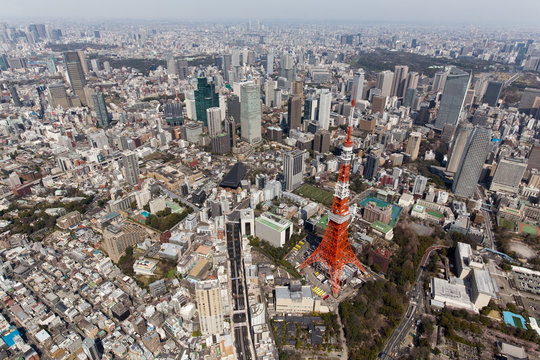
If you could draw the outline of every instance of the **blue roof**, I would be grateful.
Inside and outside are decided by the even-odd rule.
[[[18,336],[20,336],[20,334],[16,328],[13,328],[3,333],[1,337],[2,337],[2,339],[6,344],[9,348],[10,348],[15,345],[15,343],[14,339]]]

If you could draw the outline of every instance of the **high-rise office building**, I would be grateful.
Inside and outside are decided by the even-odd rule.
[[[404,89],[406,85],[409,67],[405,65],[396,65],[395,68],[391,91],[391,96],[403,97]]]
[[[213,107],[219,107],[219,94],[215,90],[215,83],[209,83],[207,77],[198,77],[197,90],[194,91],[197,120],[203,122],[204,126],[208,126],[207,122],[206,113],[206,109]]]
[[[189,74],[188,62],[185,60],[178,60],[177,63],[177,74],[179,79],[181,80],[185,80],[188,78]]]
[[[241,98],[242,100],[240,106],[241,130],[241,138],[251,144],[260,142],[262,137],[261,132],[261,104],[259,90],[259,86],[254,83],[245,83],[241,85]]]
[[[385,110],[386,104],[386,97],[384,96],[373,96],[372,100],[371,113],[374,114],[378,113],[383,114]]]
[[[89,71],[88,62],[85,52],[82,50],[78,50],[77,53],[80,60],[81,65],[84,75],[87,75]]]
[[[127,151],[122,154],[122,162],[124,171],[125,179],[127,183],[133,186],[138,185],[139,181],[139,173],[140,173],[137,155],[134,151]]]
[[[227,98],[227,117],[229,118],[233,118],[236,124],[240,124],[240,101],[238,95],[232,94]]]
[[[325,153],[329,152],[330,137],[330,133],[326,130],[318,130],[315,134],[313,141],[313,151],[315,151],[321,153]]]
[[[530,88],[525,88],[520,100],[519,109],[520,112],[530,115],[535,115],[539,109],[540,102],[536,99],[540,98],[540,89]]]
[[[471,123],[461,123],[458,127],[450,151],[450,157],[447,164],[447,171],[455,174],[457,172],[460,161],[463,155],[464,150],[468,140],[474,128]]]
[[[377,88],[381,90],[381,95],[387,97],[391,96],[392,86],[393,81],[394,77],[394,73],[392,71],[387,70],[380,72],[377,74],[377,78],[376,87]]]
[[[79,97],[81,104],[85,106],[87,105],[87,101],[85,93],[84,88],[86,81],[82,65],[79,56],[78,52],[64,52],[64,59],[70,84],[73,91],[75,95]]]
[[[366,164],[364,168],[364,172],[363,176],[370,181],[374,180],[378,170],[379,161],[379,157],[374,154],[367,154]]]
[[[502,89],[503,83],[498,81],[489,81],[487,85],[487,87],[483,97],[483,103],[487,103],[490,106],[496,106]]]
[[[418,86],[419,76],[418,72],[410,72],[407,77],[407,81],[406,84],[403,89],[402,96],[403,97],[405,96],[406,92],[406,90],[410,88],[412,89],[416,89]]]
[[[432,86],[432,91],[437,92],[439,92],[443,90],[445,86],[446,80],[449,73],[449,71],[440,71],[436,73],[435,72],[434,80]]]
[[[470,74],[457,68],[452,68],[446,79],[441,101],[435,123],[435,128],[442,129],[445,124],[457,125],[464,103],[467,90],[469,86],[470,78]]]
[[[19,107],[23,106],[22,105],[22,103],[18,94],[17,89],[15,85],[11,85],[13,86],[9,86],[8,89],[10,93],[14,106]]]
[[[419,151],[422,138],[422,134],[418,132],[414,132],[410,133],[406,148],[406,153],[410,156],[412,161],[414,161],[417,159]]]
[[[229,73],[230,69],[231,71],[232,61],[232,55],[230,54],[227,54],[223,55],[223,76],[225,80],[225,81],[230,82]]]
[[[200,330],[203,335],[214,335],[221,334],[224,329],[223,301],[221,295],[221,289],[218,280],[206,280],[197,282],[195,289],[195,294],[198,312],[199,314]]]
[[[294,96],[289,98],[288,103],[288,126],[289,130],[292,129],[298,129],[301,125],[302,111],[301,96]]]
[[[304,121],[315,120],[317,120],[318,99],[314,97],[308,97],[305,99],[304,106]]]
[[[214,107],[207,109],[207,111],[208,133],[210,137],[212,137],[222,133],[222,124],[221,113],[220,108]]]
[[[415,180],[413,188],[413,194],[418,195],[423,195],[424,192],[427,184],[427,177],[421,176],[422,175],[417,175],[415,179]]]
[[[328,91],[323,91],[320,95],[319,101],[318,112],[318,121],[321,128],[328,130],[330,122],[330,112],[331,108],[332,94]]]
[[[184,121],[183,114],[182,104],[178,101],[168,102],[168,103],[164,104],[163,109],[165,119],[167,126],[178,126],[182,125]]]
[[[405,93],[403,104],[403,106],[410,107],[414,107],[415,102],[417,93],[417,89],[412,88],[408,88]]]
[[[234,119],[230,118],[225,120],[225,131],[228,135],[230,143],[230,147],[231,149],[235,147],[236,147],[236,123]]]
[[[292,94],[295,96],[299,96],[303,101],[304,95],[304,82],[301,80],[294,80],[292,86]]]
[[[474,194],[486,159],[488,154],[490,141],[491,141],[491,131],[492,130],[476,126],[470,135],[466,145],[452,186],[452,190],[456,196],[468,198]]]
[[[265,83],[265,106],[269,107],[276,106],[273,102],[274,98],[274,91],[277,87],[277,82],[273,80],[267,80]]]
[[[274,70],[273,68],[274,64],[274,54],[272,49],[270,49],[267,54],[266,70],[267,74],[273,74]]]
[[[351,92],[351,97],[355,95],[355,102],[357,105],[362,98],[364,86],[365,72],[361,69],[358,70],[358,71],[354,73]]]
[[[71,102],[67,94],[65,86],[62,84],[52,84],[48,86],[48,99],[51,107],[55,108],[60,105],[62,108],[67,109],[71,107]]]
[[[167,68],[168,74],[173,75],[177,75],[178,73],[178,67],[176,59],[172,56],[167,60]]]
[[[107,109],[105,99],[103,93],[100,92],[92,94],[92,100],[94,105],[94,109],[96,113],[96,116],[99,127],[105,128],[109,125],[110,121],[110,116]]]
[[[525,159],[511,158],[504,158],[499,161],[490,186],[490,191],[502,191],[512,193],[517,193],[527,166],[527,162]]]
[[[294,150],[289,152],[284,153],[284,157],[283,159],[284,165],[285,191],[292,191],[299,187],[303,183],[304,163],[304,155],[305,151],[298,150]]]

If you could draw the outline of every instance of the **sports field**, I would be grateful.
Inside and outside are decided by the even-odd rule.
[[[519,230],[519,231],[522,235],[526,234],[530,234],[535,236],[539,236],[540,234],[540,229],[537,228],[537,227],[530,224],[522,223],[520,223]]]
[[[308,198],[316,202],[321,203],[329,207],[332,205],[333,198],[333,194],[327,191],[310,184],[303,184],[293,192],[299,195]]]

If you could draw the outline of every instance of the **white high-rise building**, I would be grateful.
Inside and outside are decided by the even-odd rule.
[[[327,90],[321,93],[320,95],[318,111],[318,120],[319,124],[323,129],[328,130],[330,122],[330,110],[331,108],[332,94]]]
[[[283,160],[284,164],[284,168],[285,190],[290,192],[294,190],[300,186],[303,182],[304,164],[304,156],[305,151],[297,150],[289,152],[285,152]]]
[[[394,72],[387,70],[386,70],[377,74],[377,79],[376,88],[380,89],[381,91],[381,95],[383,96],[390,97],[392,88],[392,84],[394,76]]]
[[[241,96],[240,116],[241,124],[241,138],[251,144],[260,142],[262,138],[261,127],[261,108],[259,86],[254,83],[243,83],[240,90]]]
[[[357,105],[362,98],[364,85],[364,72],[361,68],[354,74],[351,93],[351,96],[355,96],[355,102]]]
[[[272,49],[271,48],[268,52],[267,57],[267,74],[271,74],[275,71],[273,71],[274,59],[274,54]]]
[[[276,106],[276,104],[273,105],[274,99],[274,91],[277,87],[277,82],[273,80],[267,80],[265,84],[265,104],[267,107]]]
[[[196,299],[199,316],[200,326],[201,333],[205,335],[214,335],[223,333],[224,327],[223,304],[219,282],[218,280],[206,280],[197,282],[195,290]]]
[[[221,109],[217,107],[211,107],[213,108],[208,108],[206,111],[207,115],[208,129],[208,133],[210,137],[213,137],[218,135],[222,133],[222,126]]]

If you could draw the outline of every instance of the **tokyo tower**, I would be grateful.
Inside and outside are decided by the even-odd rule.
[[[350,217],[349,208],[349,198],[350,194],[349,185],[350,166],[352,160],[352,156],[353,143],[351,139],[352,125],[352,115],[354,111],[356,88],[352,99],[351,110],[347,132],[347,136],[344,142],[342,151],[339,171],[331,210],[328,215],[329,221],[323,238],[317,249],[301,264],[300,270],[315,262],[322,262],[326,264],[331,280],[333,294],[337,295],[340,287],[342,270],[346,264],[353,263],[361,272],[366,272],[364,268],[353,252],[348,239],[348,221]]]

